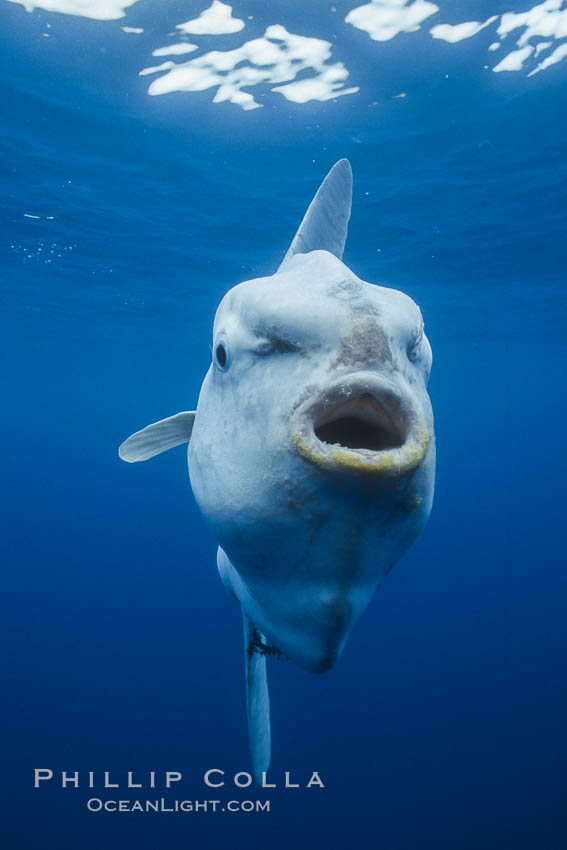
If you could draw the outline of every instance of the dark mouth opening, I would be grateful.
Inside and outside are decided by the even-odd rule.
[[[314,428],[314,433],[319,440],[328,444],[338,444],[349,449],[364,449],[372,451],[380,451],[402,447],[405,440],[404,425],[400,416],[393,416],[372,396],[365,394],[355,399],[346,401],[323,413],[321,420]]]
[[[373,451],[378,451],[400,447],[401,443],[397,435],[385,428],[351,417],[345,416],[314,429],[317,438],[323,442],[331,444],[339,444],[347,448],[358,449],[367,449]]]

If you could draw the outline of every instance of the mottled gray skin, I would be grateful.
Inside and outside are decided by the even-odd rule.
[[[224,366],[214,359],[202,385],[188,451],[189,472],[193,491],[220,544],[218,563],[221,577],[258,630],[291,659],[310,671],[324,672],[338,659],[352,626],[365,607],[381,579],[417,537],[429,516],[433,497],[435,452],[432,410],[426,388],[432,357],[418,306],[402,292],[360,281],[336,256],[322,250],[292,256],[274,276],[245,282],[230,290],[218,308],[214,324],[213,356],[221,343],[228,356]],[[342,406],[388,422],[400,432],[400,446],[384,450],[348,449],[318,440],[313,427]]]
[[[433,494],[435,455],[433,417],[426,389],[432,354],[417,305],[403,293],[359,280],[340,260],[346,240],[352,200],[352,171],[347,159],[335,163],[316,193],[276,275],[236,285],[221,302],[213,325],[213,362],[203,382],[196,411],[185,410],[151,424],[129,436],[119,447],[119,457],[130,463],[141,462],[188,441],[189,474],[196,500],[219,540],[217,564],[223,583],[242,606],[249,737],[254,776],[262,785],[270,762],[271,742],[266,656],[270,643],[309,671],[323,672],[336,663],[352,627],[382,578],[418,535],[429,515]]]

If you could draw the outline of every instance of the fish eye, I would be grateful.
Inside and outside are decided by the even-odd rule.
[[[226,349],[221,342],[217,347],[215,352],[217,361],[221,368],[223,368],[226,366],[227,358]]]
[[[422,324],[413,340],[412,340],[408,346],[407,351],[407,355],[410,361],[414,362],[418,359],[420,348],[421,343],[423,338],[424,328]]]
[[[225,339],[221,339],[215,344],[214,351],[214,361],[216,366],[222,371],[226,371],[230,364],[228,344]]]

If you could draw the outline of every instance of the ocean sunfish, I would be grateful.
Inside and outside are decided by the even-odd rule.
[[[242,607],[249,736],[254,774],[259,779],[269,766],[271,747],[266,655],[280,652],[308,671],[324,673],[337,661],[353,626],[381,580],[420,533],[430,514],[434,489],[435,445],[432,410],[426,387],[433,358],[419,307],[403,292],[362,281],[341,261],[352,202],[352,171],[345,158],[334,165],[314,197],[277,273],[235,285],[222,299],[214,320],[211,364],[202,385],[196,410],[182,412],[137,431],[120,446],[119,457],[128,462],[142,461],[187,441],[190,483],[197,502],[219,543],[217,562],[222,582]]]

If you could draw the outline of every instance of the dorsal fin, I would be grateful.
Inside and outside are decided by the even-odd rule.
[[[314,250],[327,250],[341,260],[347,235],[348,222],[350,217],[352,200],[352,170],[348,159],[341,159],[331,169],[312,200],[280,267],[280,270],[291,257],[298,253],[307,253]]]

